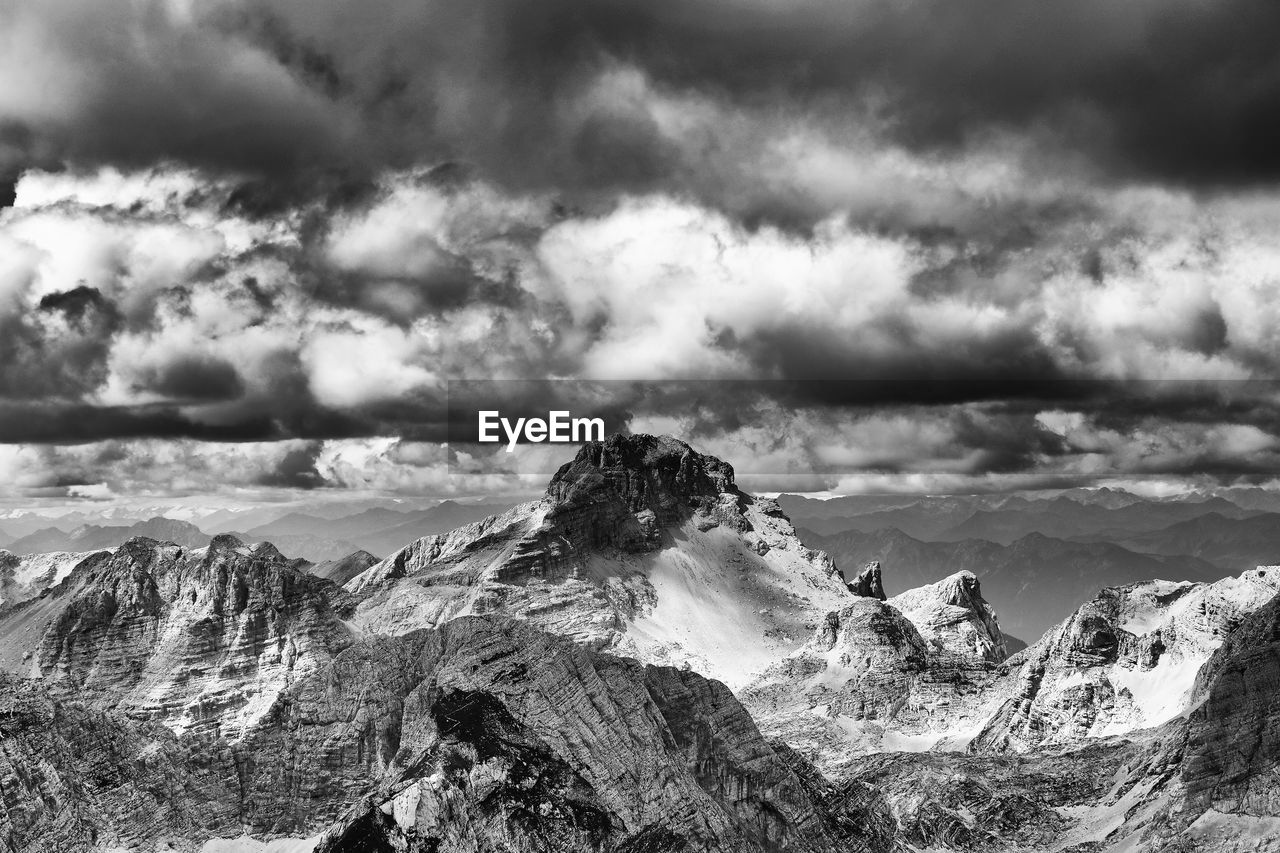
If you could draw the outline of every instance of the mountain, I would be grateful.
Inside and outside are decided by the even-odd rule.
[[[1008,656],[1005,638],[995,612],[982,596],[980,583],[974,573],[962,571],[938,582],[904,592],[887,600],[887,604],[897,610],[920,631],[923,638],[932,646],[998,664]]]
[[[33,554],[57,551],[90,551],[115,547],[132,538],[143,537],[179,544],[185,547],[204,547],[212,538],[191,523],[163,517],[154,517],[127,527],[120,526],[81,525],[66,533],[55,527],[46,528],[11,542],[8,550],[22,554]]]
[[[446,499],[435,506],[419,510],[375,507],[353,514],[332,518],[303,513],[290,513],[248,531],[244,537],[252,541],[271,541],[287,553],[291,553],[283,542],[293,543],[298,555],[313,559],[327,560],[336,558],[332,548],[327,548],[323,557],[317,547],[306,548],[305,537],[328,541],[340,541],[354,545],[343,553],[358,549],[380,554],[389,554],[424,536],[447,532],[464,525],[476,522],[509,509],[512,504],[498,503],[460,503]]]
[[[764,671],[740,692],[743,702],[766,734],[793,746],[827,773],[838,776],[841,768],[861,753],[963,747],[997,709],[1005,695],[993,687],[1002,678],[1007,681],[1012,671],[1002,664],[1005,648],[998,622],[974,575],[959,573],[942,581],[886,601],[863,596],[829,615],[807,643]]]
[[[340,559],[361,549],[351,541],[305,534],[282,534],[270,540],[255,535],[234,531],[222,535],[229,535],[248,544],[269,544],[293,558],[309,562],[328,562]]]
[[[969,571],[983,582],[1005,632],[1032,642],[1092,597],[1098,589],[1155,578],[1208,582],[1220,579],[1228,572],[1192,556],[1164,556],[1139,553],[1111,543],[1066,541],[1033,533],[1005,546],[990,541],[924,542],[892,528],[866,534],[850,531],[825,537],[803,529],[798,532],[805,542],[830,554],[839,566],[853,566],[879,560],[888,569],[884,580],[890,592],[926,585],[959,571]]]
[[[341,558],[320,563],[310,568],[310,573],[340,585],[346,583],[380,561],[377,557],[364,551],[356,551]]]
[[[673,438],[636,435],[588,444],[554,475],[543,498],[484,521],[415,542],[349,581],[345,587],[360,601],[352,622],[366,632],[401,633],[469,613],[515,613],[547,630],[651,662],[686,665],[736,687],[803,642],[827,613],[851,599],[844,577],[827,556],[804,546],[775,502],[752,497],[735,487],[732,467]]]
[[[480,521],[488,517],[507,511],[513,505],[505,503],[462,504],[446,500],[436,506],[414,512],[404,513],[401,521],[392,525],[350,536],[363,548],[377,554],[390,554],[425,536],[448,532],[459,527]]]
[[[969,519],[988,502],[969,496],[921,498],[907,505],[848,515],[834,514],[827,505],[819,508],[822,514],[813,516],[806,513],[813,507],[806,506],[795,509],[791,517],[796,525],[824,534],[831,534],[846,531],[872,532],[888,528],[900,529],[917,538],[932,540]]]
[[[924,542],[894,530],[840,534],[848,577],[826,553],[804,546],[778,503],[741,492],[729,465],[670,437],[618,436],[585,447],[555,474],[541,499],[409,544],[380,561],[367,551],[315,566],[224,534],[196,546],[133,538],[79,559],[9,559],[8,584],[28,597],[0,609],[0,837],[9,851],[170,849],[184,853],[413,853],[461,851],[637,853],[795,851],[1022,853],[1231,853],[1280,847],[1280,569],[1265,567],[1231,578],[1103,583],[1031,646],[1018,652],[1005,631],[1041,598],[1064,598],[1110,572],[1208,564],[1030,533],[1006,545],[986,541]],[[1118,514],[1142,504],[1115,495],[1062,497]],[[983,497],[987,510],[1026,512],[1026,498]],[[864,547],[886,548],[892,559],[859,558]]]
[[[1157,554],[1192,555],[1230,572],[1237,572],[1249,567],[1280,562],[1280,514],[1270,513],[1243,518],[1232,518],[1213,512],[1148,533],[1128,536],[1119,540],[1124,546],[1134,550]]]
[[[274,730],[284,739],[301,722],[301,741],[320,744],[335,728],[313,724],[315,702],[354,711],[364,699],[358,674],[371,670],[393,695],[406,695],[401,743],[384,785],[322,838],[317,851],[414,850],[726,850],[860,851],[890,849],[884,841],[834,818],[804,774],[798,773],[763,740],[743,709],[723,686],[692,673],[594,654],[569,643],[500,620],[462,618],[433,631],[403,637],[412,652],[388,665],[385,654],[359,659],[355,649],[335,662],[338,697],[330,697],[321,678],[302,686]],[[269,755],[277,750],[265,739],[258,748]]]
[[[899,847],[880,828],[891,824],[886,812],[835,799],[826,783],[796,755],[770,746],[724,686],[691,673],[602,655],[518,623],[490,617],[465,617],[432,630],[358,640],[292,682],[230,741],[225,732],[175,733],[126,710],[55,698],[41,682],[0,679],[4,749],[0,751],[0,773],[7,782],[0,831],[11,851],[62,849],[261,849],[246,836],[275,838],[286,849],[330,851],[435,850],[578,851],[711,850],[891,853]]]
[[[958,541],[966,539],[982,539],[1007,544],[1032,533],[1055,538],[1089,537],[1096,538],[1130,537],[1134,534],[1158,530],[1179,522],[1214,513],[1230,518],[1245,518],[1258,513],[1237,506],[1226,499],[1217,497],[1199,501],[1145,501],[1115,508],[1109,506],[1082,504],[1067,498],[1060,497],[1052,500],[1029,502],[1015,509],[979,510],[963,521],[926,538],[942,541]]]
[[[393,509],[378,507],[334,519],[298,512],[292,512],[247,531],[248,535],[269,539],[274,537],[304,535],[313,536],[344,537],[402,523],[405,519],[405,513]]]
[[[1276,850],[1280,816],[1280,692],[1280,568],[1265,567],[1211,584],[1152,582],[1105,590],[1037,644],[1006,662],[965,669],[933,650],[892,605],[867,597],[833,615],[811,641],[741,692],[767,736],[783,739],[817,762],[836,785],[836,795],[856,800],[872,789],[892,817],[895,839],[916,849],[964,851],[1132,851],[1162,853]]]
[[[39,595],[44,590],[55,586],[67,577],[77,565],[93,555],[85,552],[78,553],[56,552],[31,555],[16,555],[0,549],[0,608],[13,605]]]
[[[1025,660],[1017,693],[975,740],[973,748],[1025,751],[1031,747],[1102,737],[1154,727],[1188,711],[1200,702],[1200,671],[1243,619],[1280,592],[1280,568],[1261,568],[1211,584],[1152,581],[1105,590],[1020,656]]]
[[[250,547],[223,534],[205,548],[191,549],[143,538],[129,540],[111,553],[100,553],[78,564],[62,584],[41,597],[25,602],[0,619],[0,669],[40,677],[53,688],[71,692],[96,707],[111,707],[135,718],[157,721],[176,732],[217,733],[233,740],[270,709],[284,688],[352,642],[352,633],[333,608],[346,600],[338,586],[300,570],[271,546]]]

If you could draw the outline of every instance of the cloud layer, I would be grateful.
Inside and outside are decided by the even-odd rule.
[[[163,488],[179,465],[186,480],[170,488],[461,490],[460,471],[497,479],[554,465],[554,454],[491,458],[474,448],[447,450],[450,379],[706,380],[773,384],[653,388],[600,402],[635,428],[670,428],[767,475],[816,476],[818,486],[982,489],[1087,482],[1118,476],[1264,481],[1278,475],[1276,402],[1280,204],[1280,67],[1273,55],[1280,13],[1259,0],[1094,2],[1034,10],[1012,0],[803,2],[700,0],[674,5],[629,0],[316,2],[0,2],[0,182],[15,189],[0,213],[0,442],[10,446],[11,493],[105,484],[114,494]],[[240,468],[226,454],[240,447],[252,464]]]

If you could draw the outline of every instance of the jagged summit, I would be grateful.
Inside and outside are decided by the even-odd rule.
[[[848,584],[849,590],[859,596],[876,598],[882,601],[887,599],[882,582],[882,569],[880,561],[872,561],[867,564],[855,580]]]
[[[573,461],[562,466],[552,478],[546,494],[559,502],[569,504],[598,499],[604,494],[610,494],[626,502],[631,512],[653,511],[664,524],[676,521],[679,508],[715,504],[723,493],[737,494],[732,466],[717,458],[699,453],[686,443],[670,436],[613,434],[603,441],[584,444]]]
[[[157,721],[176,731],[218,732],[232,738],[267,710],[283,688],[351,642],[351,632],[333,609],[346,603],[347,595],[331,583],[303,572],[268,543],[251,549],[232,536],[218,536],[208,547],[191,549],[141,536],[124,541],[113,553],[102,552],[78,563],[55,589],[23,606],[0,623],[0,669],[42,679],[57,688],[118,709],[128,716]]]
[[[678,525],[696,514],[702,527],[724,522],[743,530],[749,526],[741,516],[746,497],[736,488],[732,467],[719,459],[698,453],[685,443],[669,436],[613,434],[601,442],[584,444],[573,461],[559,468],[546,489],[546,527],[557,536],[568,536],[577,546],[614,547],[629,551],[650,551],[659,545],[661,528]]]

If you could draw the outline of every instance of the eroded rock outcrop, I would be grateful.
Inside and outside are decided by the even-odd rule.
[[[938,650],[997,663],[1008,657],[1005,639],[994,610],[982,596],[979,580],[971,572],[961,571],[935,583],[905,592],[887,601],[913,623],[925,638]]]
[[[962,749],[1003,702],[1015,671],[1004,665],[1005,645],[995,615],[982,597],[976,578],[964,571],[942,581],[883,601],[873,596],[861,596],[840,610],[829,613],[807,644],[767,670],[741,691],[742,699],[768,736],[793,745],[827,772],[838,774],[851,759],[872,752]],[[864,580],[879,582],[881,569],[877,562],[861,575]]]
[[[887,599],[882,582],[882,569],[879,561],[874,561],[867,564],[854,581],[850,582],[848,586],[852,593],[859,596],[876,598],[883,601]]]
[[[0,675],[0,839],[5,849],[17,853],[54,850],[165,849],[171,841],[180,849],[194,849],[193,839],[232,837],[241,834],[235,762],[229,749],[186,744],[162,726],[130,720],[117,713],[51,695],[40,682]]]
[[[383,653],[363,661],[360,646],[335,659],[332,676],[318,675],[300,687],[274,729],[265,729],[258,749],[270,755],[288,731],[289,741],[328,742],[333,727],[351,718],[368,720],[370,759],[385,763],[385,776],[374,794],[326,836],[319,850],[397,849],[632,850],[866,850],[870,842],[831,819],[801,777],[769,747],[728,689],[693,673],[595,654],[562,640],[488,619],[462,618],[433,631],[399,638],[407,653],[382,680]],[[344,687],[348,671],[370,667],[389,688],[379,695]]]

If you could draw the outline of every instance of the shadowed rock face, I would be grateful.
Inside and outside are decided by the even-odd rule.
[[[96,710],[80,702],[53,698],[41,683],[0,675],[0,790],[4,795],[0,811],[0,843],[9,851],[78,850],[124,848],[150,849],[165,838],[184,839],[238,835],[240,828],[235,763],[230,750],[183,742],[161,726],[133,721],[113,712]]]
[[[724,524],[743,532],[751,527],[742,514],[747,499],[734,484],[732,467],[718,459],[697,453],[689,445],[668,436],[612,435],[604,441],[585,444],[573,461],[561,467],[550,481],[545,495],[550,503],[542,528],[519,548],[504,570],[513,577],[524,571],[554,572],[566,557],[585,550],[614,549],[631,552],[653,551],[662,545],[662,529],[680,524],[696,515],[700,526]]]
[[[883,601],[887,598],[883,586],[881,565],[879,561],[874,561],[867,564],[855,580],[849,583],[849,588],[852,593],[860,596],[876,598]]]
[[[364,714],[373,730],[387,730],[379,720],[397,717],[396,738],[379,791],[327,835],[320,851],[473,849],[556,850],[867,850],[871,841],[827,813],[812,780],[798,773],[761,738],[751,720],[725,687],[694,674],[595,654],[543,634],[506,628],[491,620],[463,618],[438,630],[401,640],[412,650],[396,669],[405,675]],[[276,730],[307,742],[324,742],[330,734],[324,719],[350,717],[350,700],[368,705],[371,697],[342,689],[341,669],[324,695],[335,709],[317,714],[311,707],[318,697],[308,686],[300,690]],[[359,648],[334,661],[339,669],[357,663]]]
[[[1182,759],[1180,776],[1194,805],[1232,813],[1280,815],[1280,780],[1274,771],[1280,759],[1280,597],[1274,599],[1243,621],[1200,672],[1196,691],[1205,695],[1205,700],[1189,715],[1187,740]],[[1280,568],[1270,567],[1264,571],[1280,574]]]

